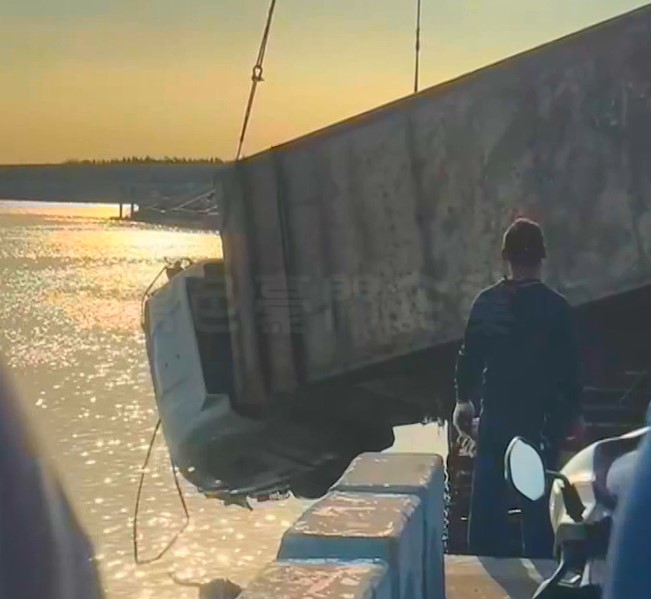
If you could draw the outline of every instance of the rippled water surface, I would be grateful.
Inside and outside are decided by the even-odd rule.
[[[83,522],[95,542],[108,598],[196,599],[197,589],[180,587],[168,575],[198,583],[225,576],[244,586],[264,563],[274,558],[282,532],[306,507],[299,499],[259,505],[251,512],[204,499],[182,482],[191,514],[191,525],[168,555],[153,565],[135,568],[132,557],[132,515],[140,468],[157,418],[143,339],[139,324],[141,296],[161,267],[164,257],[196,259],[221,255],[219,236],[110,221],[116,207],[0,202],[0,354],[13,370],[22,398]],[[164,444],[159,438],[144,492],[141,519],[143,530],[141,549],[144,558],[157,554],[182,524],[182,512],[178,504]],[[428,451],[442,448],[442,438],[432,428],[412,427],[398,435],[397,449]]]

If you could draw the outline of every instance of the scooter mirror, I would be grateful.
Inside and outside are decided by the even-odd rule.
[[[531,501],[536,501],[541,499],[545,496],[546,480],[545,469],[542,457],[535,447],[520,437],[516,437],[510,442],[505,455],[505,473],[507,478],[519,494]]]

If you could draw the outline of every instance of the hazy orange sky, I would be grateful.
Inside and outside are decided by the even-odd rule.
[[[250,80],[250,71],[256,55],[269,0],[0,0],[0,163],[54,162],[72,158],[107,158],[128,155],[234,156]],[[279,0],[265,70],[266,81],[261,85],[245,151],[249,154],[412,92],[415,0]],[[423,0],[422,88],[648,3],[631,0]]]

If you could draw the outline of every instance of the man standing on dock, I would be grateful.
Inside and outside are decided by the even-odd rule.
[[[472,400],[480,391],[481,407],[470,511],[469,542],[471,553],[479,555],[503,556],[508,554],[508,523],[509,495],[504,475],[504,455],[509,442],[516,436],[522,436],[544,449],[548,467],[555,468],[561,443],[580,420],[579,352],[574,333],[570,307],[565,298],[541,282],[542,264],[546,256],[544,236],[538,224],[528,219],[517,219],[507,230],[503,239],[502,255],[509,268],[511,276],[480,293],[472,306],[462,347],[458,356],[456,372],[457,405],[454,414],[454,424],[462,435],[473,435],[472,422],[475,412]],[[531,558],[552,557],[553,537],[546,500],[522,505],[523,554]]]

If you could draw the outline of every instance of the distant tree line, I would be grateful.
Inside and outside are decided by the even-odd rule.
[[[215,157],[207,158],[195,158],[173,157],[167,156],[159,158],[148,156],[141,157],[139,156],[132,156],[113,159],[69,159],[63,164],[74,165],[107,165],[130,164],[221,164],[224,162],[219,158]]]

